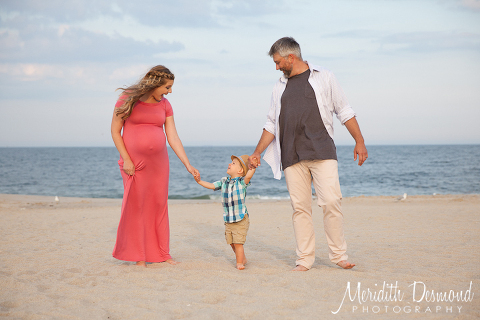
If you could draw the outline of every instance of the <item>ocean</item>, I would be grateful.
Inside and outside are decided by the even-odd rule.
[[[480,194],[480,145],[409,145],[405,146],[368,146],[369,158],[361,168],[353,160],[353,146],[337,146],[340,182],[343,197],[368,196],[422,195],[443,194]],[[0,193],[38,195],[67,197],[110,198],[121,198],[123,193],[122,181],[117,162],[119,158],[117,150],[113,147],[50,147],[35,148],[0,148]],[[254,146],[236,147],[185,147],[186,151],[192,165],[200,171],[203,180],[212,182],[226,176],[226,171],[231,155],[252,154]],[[169,199],[220,199],[220,193],[199,186],[185,168],[169,147],[170,172]],[[288,193],[284,178],[275,181],[270,166],[263,161],[253,178],[247,192],[249,198],[272,199],[288,199]]]

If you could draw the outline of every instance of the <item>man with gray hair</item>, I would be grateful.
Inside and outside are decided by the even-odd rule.
[[[362,165],[368,156],[363,137],[353,111],[335,77],[330,71],[303,61],[299,44],[291,36],[277,40],[272,46],[269,53],[276,65],[276,70],[280,70],[284,73],[274,87],[269,111],[262,135],[253,154],[249,158],[252,168],[260,164],[261,153],[267,148],[263,158],[271,166],[275,179],[281,179],[281,170],[283,169],[293,209],[293,224],[296,242],[297,257],[295,271],[308,271],[315,261],[315,237],[312,216],[312,180],[316,192],[318,205],[323,208],[324,218],[324,227],[329,248],[329,257],[332,262],[345,269],[353,268],[355,264],[349,262],[346,252],[347,247],[343,230],[343,215],[341,209],[342,196],[339,183],[336,149],[333,139],[333,113],[346,126],[356,143],[354,150],[354,160],[358,160],[358,165]]]

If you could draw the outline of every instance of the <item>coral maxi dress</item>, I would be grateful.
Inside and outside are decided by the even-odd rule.
[[[139,101],[134,107],[130,117],[125,120],[123,130],[123,140],[128,153],[135,166],[135,176],[128,176],[123,170],[123,160],[120,156],[119,164],[124,186],[124,191],[120,221],[118,226],[116,243],[113,252],[113,257],[120,260],[131,261],[162,262],[172,258],[169,253],[169,225],[167,201],[168,197],[169,165],[165,134],[163,128],[166,117],[173,116],[173,110],[167,99],[163,98],[159,103],[146,103]],[[120,107],[123,102],[121,97],[115,107]]]

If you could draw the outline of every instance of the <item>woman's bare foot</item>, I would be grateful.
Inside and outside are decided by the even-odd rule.
[[[294,271],[307,271],[310,270],[305,267],[301,265],[297,265],[294,269],[291,270]]]
[[[168,260],[161,262],[156,262],[149,264],[148,268],[161,268],[164,264],[165,262],[170,264],[172,265],[176,265],[180,263],[181,262],[176,261],[172,259],[168,259]]]
[[[181,262],[176,261],[172,259],[169,259],[163,262],[166,262],[172,265],[176,265],[180,263]]]
[[[139,261],[134,265],[139,266],[147,267],[146,266],[146,262],[144,261]]]
[[[343,260],[339,262],[338,261],[337,265],[344,269],[350,269],[354,267],[356,265],[351,263],[350,264],[347,260]]]

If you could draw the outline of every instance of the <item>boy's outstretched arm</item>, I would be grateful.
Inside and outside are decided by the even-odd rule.
[[[248,170],[246,175],[245,176],[244,180],[245,184],[248,184],[253,176],[256,170],[255,167],[254,169],[250,169]]]
[[[208,189],[214,190],[215,188],[214,184],[209,182],[203,181],[200,179],[200,175],[196,176],[194,176],[195,179],[198,184]]]

